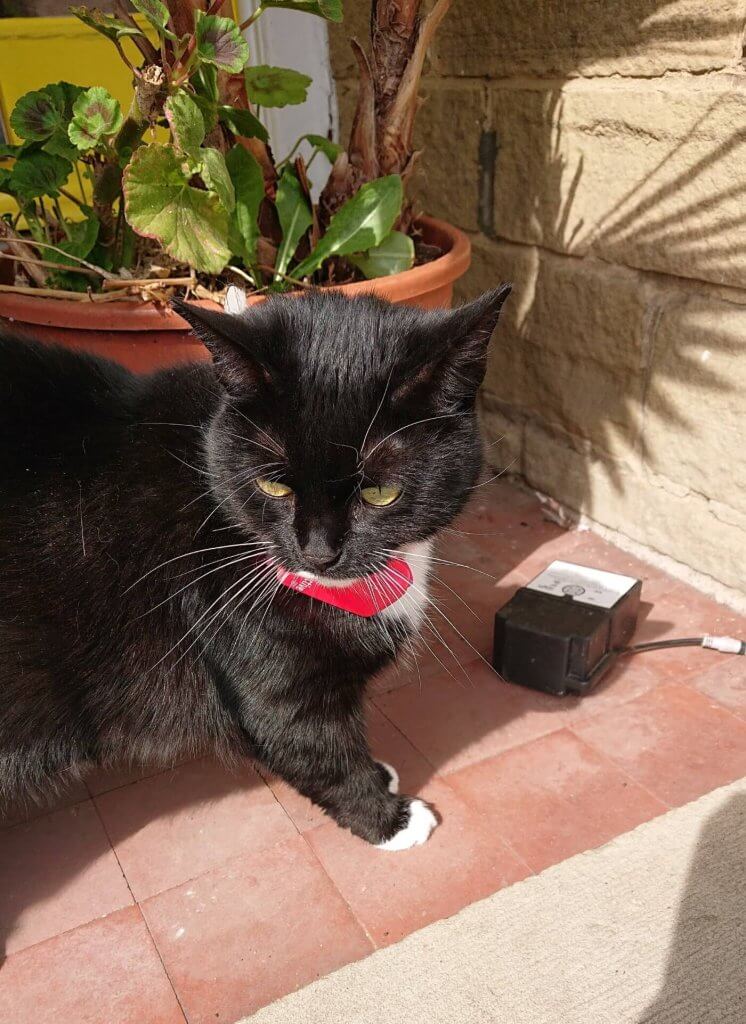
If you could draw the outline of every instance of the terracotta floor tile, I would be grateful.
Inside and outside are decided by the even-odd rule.
[[[20,802],[0,810],[0,831],[18,824],[29,822],[63,808],[70,807],[88,799],[89,794],[84,782],[76,780],[65,786],[57,793],[51,794],[39,803]]]
[[[740,717],[746,718],[746,657],[742,656],[727,657],[712,653],[713,667],[701,675],[695,675],[687,679],[688,684]]]
[[[466,676],[454,672],[455,678],[444,673],[431,677],[421,689],[414,684],[374,698],[376,704],[442,775],[563,727],[571,713],[579,707],[577,698],[558,698],[504,683],[483,663],[473,661],[465,666]]]
[[[96,797],[96,802],[128,881],[136,898],[140,900],[182,883],[251,848],[266,849],[295,833],[294,826],[257,773],[247,764],[233,774],[211,759],[204,759]]]
[[[138,908],[129,907],[9,957],[0,969],[0,1020],[15,1024],[183,1024],[184,1018]]]
[[[482,818],[493,827],[534,870],[538,871],[578,853],[598,846],[667,810],[666,805],[620,772],[614,765],[568,731],[562,730],[450,775],[447,782],[468,801]]]
[[[465,906],[527,876],[529,869],[503,842],[493,826],[476,812],[443,781],[435,779],[421,793],[433,805],[443,821],[425,844],[407,851],[392,853],[379,850],[329,823],[307,833],[306,838],[318,855],[324,867],[377,946],[385,946],[434,921],[450,916]]]
[[[675,583],[663,577],[657,583],[649,585],[646,599],[653,604],[646,617],[640,624],[633,642],[639,643],[670,638],[697,636],[708,634],[742,636],[746,633],[746,619],[734,611],[682,583]],[[714,667],[713,660],[723,656],[696,646],[643,653],[635,657],[642,659],[663,679],[677,682],[706,672]],[[643,599],[647,593],[643,586]]]
[[[133,903],[132,898],[94,806],[88,801],[4,831],[0,843],[0,958],[4,939],[7,954],[13,953]]]
[[[579,736],[621,767],[631,776],[671,806],[683,804],[746,774],[746,724],[704,695],[682,685],[664,684],[649,693],[619,707],[608,709],[586,722],[572,727]]]
[[[231,861],[189,883],[155,897],[143,904],[143,912],[190,1024],[212,1024],[216,1021],[233,1022],[262,1006],[370,952],[372,946],[303,839],[298,836],[274,847],[270,853],[253,851]]]

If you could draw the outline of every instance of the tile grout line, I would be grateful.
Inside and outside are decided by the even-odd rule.
[[[141,906],[132,889],[108,830],[95,800],[92,795],[91,800],[99,821],[106,836],[131,896],[138,913],[143,923],[154,950],[162,967],[165,976],[172,991],[185,1024],[188,1024],[187,1014],[157,944]]]
[[[437,768],[432,763],[406,735],[385,713],[376,703],[377,710],[398,734],[422,756],[425,761],[433,770],[433,778],[445,786],[459,799],[465,798],[449,784],[447,775],[440,774]],[[532,876],[536,873],[531,866],[513,847],[507,838],[499,834],[500,839],[505,847],[525,866]],[[468,801],[468,805],[473,809],[479,810]]]
[[[361,930],[371,945],[372,949],[368,956],[373,952],[378,951],[378,947],[363,921],[360,920],[344,895],[341,891],[311,844],[307,840],[306,835],[319,829],[325,827],[326,823],[316,826],[305,833],[300,833],[302,839],[334,890],[339,896],[348,910],[352,918]],[[329,821],[333,823],[337,828],[342,828],[330,818]]]
[[[634,778],[629,772],[610,757],[607,753],[585,739],[576,732],[574,726],[571,724],[566,728],[581,745],[592,751],[611,767],[630,782],[641,789],[658,802],[662,804],[666,809],[663,813],[667,813],[676,808],[668,801],[651,790],[643,783]],[[657,688],[653,686],[653,691]],[[656,815],[657,818],[662,815]]]

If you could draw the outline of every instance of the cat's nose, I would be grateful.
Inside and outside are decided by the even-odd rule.
[[[331,543],[326,535],[320,531],[311,531],[306,544],[302,546],[301,550],[303,558],[310,570],[320,572],[330,569],[338,561],[340,554],[340,547]]]

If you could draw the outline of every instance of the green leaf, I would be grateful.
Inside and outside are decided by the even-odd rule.
[[[312,223],[313,219],[307,197],[293,169],[286,166],[279,180],[275,201],[283,237],[277,253],[275,280],[279,280],[281,275],[285,273],[298,245],[300,240]]]
[[[199,162],[199,150],[205,136],[205,126],[204,119],[199,107],[184,90],[180,90],[168,98],[165,104],[165,113],[177,147],[195,162]]]
[[[41,141],[48,139],[55,131],[64,127],[65,119],[64,103],[52,96],[44,89],[27,93],[18,100],[10,117],[10,125],[17,135],[23,139]]]
[[[219,273],[231,257],[228,241],[228,214],[215,193],[197,189],[190,185],[178,155],[169,147],[153,144],[138,148],[124,173],[125,215],[129,224],[138,234],[158,240],[171,256],[188,264],[196,270],[207,273]]]
[[[14,158],[22,151],[22,147],[23,146],[5,143],[0,143],[0,160],[4,160],[8,158]]]
[[[68,128],[68,138],[80,150],[88,150],[96,147],[104,137],[116,133],[122,125],[122,113],[118,102],[104,87],[92,87],[79,95],[73,106],[73,119]]]
[[[342,0],[263,0],[262,4],[263,8],[281,8],[314,14],[333,22],[341,22],[343,18]]]
[[[258,138],[265,143],[269,141],[269,136],[267,130],[257,118],[248,110],[227,106],[219,106],[218,111],[219,120],[227,126],[235,135],[247,138]]]
[[[0,193],[5,194],[13,194],[11,187],[10,189],[11,172],[9,169],[0,167]]]
[[[223,155],[217,149],[206,148],[200,151],[201,163],[201,175],[205,183],[210,190],[216,193],[221,203],[229,213],[233,211],[235,204],[235,191]]]
[[[314,147],[320,149],[331,163],[334,163],[338,156],[343,151],[343,147],[339,144],[335,143],[323,136],[315,134],[308,134],[303,137]]]
[[[10,176],[10,188],[24,199],[29,200],[44,196],[55,197],[59,195],[59,188],[64,185],[71,171],[71,164],[59,156],[37,151],[17,159]]]
[[[125,37],[144,35],[138,27],[132,26],[112,15],[101,11],[97,8],[91,9],[84,6],[72,6],[68,8],[70,13],[87,25],[111,40],[116,42]]]
[[[265,195],[263,174],[259,163],[246,148],[237,143],[226,155],[226,164],[235,192],[235,208],[231,223],[231,238],[233,250],[250,268],[255,262],[259,235],[258,220],[260,205]]]
[[[391,231],[387,237],[378,245],[362,253],[349,255],[348,259],[354,265],[369,279],[381,277],[402,272],[409,269],[413,266],[415,253],[413,240],[405,233],[398,231]]]
[[[236,23],[231,19],[212,15],[199,17],[196,24],[197,52],[203,62],[232,73],[238,73],[243,69],[249,58],[249,49]]]
[[[178,38],[170,31],[167,28],[169,17],[169,11],[165,4],[158,0],[131,0],[132,6],[139,12],[144,15],[147,19],[156,29],[161,34],[174,41]]]
[[[217,75],[217,70],[213,65],[205,64],[198,68],[196,72],[191,79],[191,83],[195,88],[198,94],[217,103],[219,96],[219,91]]]
[[[390,175],[375,180],[362,186],[333,216],[325,233],[309,256],[294,269],[294,276],[303,277],[312,273],[328,258],[335,255],[342,256],[366,251],[380,244],[392,229],[401,210],[403,199],[402,179],[397,175]]]
[[[71,143],[64,128],[59,128],[42,146],[43,151],[59,156],[71,162],[77,161],[79,154],[77,147]]]
[[[96,243],[99,231],[99,219],[92,213],[87,219],[77,222],[68,222],[67,229],[70,235],[69,239],[59,243],[58,248],[73,256],[85,258],[90,254]],[[44,256],[53,262],[57,262],[62,265],[71,266],[79,265],[76,260],[66,258],[50,249],[51,255]]]
[[[248,97],[255,104],[265,107],[281,107],[303,103],[306,99],[308,89],[313,79],[295,70],[264,65],[245,68],[244,75]]]

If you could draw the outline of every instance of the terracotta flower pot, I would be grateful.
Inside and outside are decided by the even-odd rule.
[[[102,304],[61,300],[0,292],[0,321],[9,321],[22,332],[46,342],[53,342],[88,351],[119,361],[136,372],[146,372],[179,362],[208,358],[207,352],[198,340],[191,335],[189,326],[173,311],[125,302],[114,302]],[[371,292],[394,302],[431,308],[451,306],[454,282],[469,268],[471,257],[470,240],[464,233],[444,222],[422,217],[420,224],[425,242],[438,246],[445,254],[434,261],[388,277],[340,286],[341,291],[349,295]],[[264,297],[254,297],[250,302],[262,302]]]

